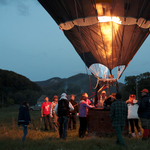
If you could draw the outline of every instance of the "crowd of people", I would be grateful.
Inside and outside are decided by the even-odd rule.
[[[117,139],[116,144],[120,145],[125,146],[124,140],[122,136],[122,132],[125,125],[127,118],[131,127],[132,136],[136,138],[134,126],[136,127],[139,136],[142,137],[142,140],[147,140],[150,136],[150,99],[149,92],[146,88],[141,91],[141,99],[139,103],[136,99],[136,95],[132,94],[129,95],[129,99],[126,102],[122,101],[122,97],[121,93],[113,93],[107,97],[106,95],[106,91],[102,91],[99,99],[96,105],[89,100],[87,93],[83,93],[78,103],[75,100],[75,95],[71,94],[69,101],[66,93],[61,94],[60,98],[55,95],[52,100],[52,102],[50,102],[48,97],[45,97],[45,102],[42,103],[41,110],[41,116],[44,120],[45,131],[47,131],[49,125],[49,130],[54,130],[54,132],[59,132],[59,138],[66,140],[67,138],[67,134],[68,130],[76,130],[76,125],[77,115],[79,118],[80,123],[79,130],[79,137],[84,138],[87,130],[88,114],[88,110],[96,107],[102,109],[110,109],[110,114],[111,122],[116,132]],[[23,135],[22,140],[24,143],[28,131],[27,127],[30,122],[29,106],[29,102],[23,102],[19,110],[18,125],[23,127]],[[142,129],[143,127],[143,136],[141,130],[139,126],[139,118],[140,118]]]

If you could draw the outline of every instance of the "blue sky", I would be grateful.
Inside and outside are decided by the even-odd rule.
[[[67,78],[76,74],[81,73],[87,73],[86,67],[76,52],[71,44],[67,39],[54,21],[41,5],[39,4],[37,0],[0,0],[0,69],[12,71],[27,77],[32,81],[41,81],[49,79],[53,77]],[[145,72],[150,72],[150,35],[143,44],[135,56],[132,60],[119,81],[124,82],[125,76],[129,76],[138,75]]]

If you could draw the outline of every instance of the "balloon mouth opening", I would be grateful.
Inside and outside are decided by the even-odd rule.
[[[97,64],[92,64],[89,68],[89,72],[93,75],[100,80],[104,81],[105,80],[115,80],[113,79],[117,80],[119,79],[125,69],[125,65],[118,66],[112,69],[113,70],[108,69],[108,67],[106,67],[106,66],[102,64],[96,63]]]

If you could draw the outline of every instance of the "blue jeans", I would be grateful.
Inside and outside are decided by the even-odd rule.
[[[59,128],[59,133],[61,139],[62,137],[65,141],[67,138],[67,133],[68,121],[68,117],[66,116],[60,116],[58,120],[60,125]]]
[[[116,144],[120,145],[125,146],[124,140],[122,135],[123,127],[124,126],[115,126],[115,128],[117,139]]]
[[[28,132],[28,130],[27,125],[22,125],[24,124],[21,125],[23,129],[23,133],[22,142],[24,142],[27,134]]]

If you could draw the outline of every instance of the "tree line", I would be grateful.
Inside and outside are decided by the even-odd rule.
[[[140,100],[141,95],[140,91],[142,91],[142,89],[146,89],[145,88],[149,90],[150,92],[150,72],[145,72],[145,73],[135,76],[126,76],[125,79],[125,85],[122,89],[123,97],[124,100],[127,100],[129,96],[129,94],[136,94],[137,98],[138,99]]]

